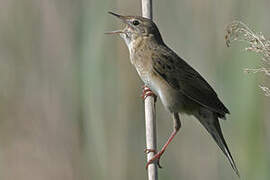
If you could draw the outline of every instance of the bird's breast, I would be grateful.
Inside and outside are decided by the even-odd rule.
[[[130,53],[130,58],[131,62],[136,69],[140,77],[144,83],[146,85],[156,94],[159,96],[162,102],[166,109],[173,112],[179,112],[182,106],[182,104],[181,100],[179,102],[179,96],[180,98],[181,94],[175,90],[158,74],[154,71],[152,58],[154,53],[153,50],[149,44],[143,41],[136,41],[132,42],[128,45],[128,46]]]
[[[153,67],[152,68],[151,52],[150,48],[148,48],[146,44],[141,41],[137,41],[137,42],[130,43],[129,48],[130,54],[130,58],[131,62],[136,69],[138,73],[141,78],[145,83],[146,84],[148,84],[149,78],[149,77],[151,74]]]

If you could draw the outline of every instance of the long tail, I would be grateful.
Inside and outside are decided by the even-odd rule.
[[[209,133],[213,138],[219,147],[223,152],[228,159],[232,168],[238,176],[239,178],[240,176],[239,172],[236,166],[233,158],[230,152],[222,133],[222,130],[221,130],[218,118],[218,115],[208,110],[204,109],[203,112],[201,112],[197,115],[196,116]]]

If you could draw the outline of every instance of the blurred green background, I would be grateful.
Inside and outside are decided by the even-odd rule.
[[[129,61],[128,51],[121,37],[104,35],[106,31],[118,29],[120,25],[117,19],[107,14],[107,10],[126,15],[141,15],[140,1],[108,0],[0,0],[0,176],[0,180],[60,180],[106,180],[147,179],[145,155],[143,151],[145,146],[144,105],[140,97],[142,83]],[[226,25],[235,19],[242,20],[258,31],[263,31],[266,37],[270,37],[270,0],[228,0],[224,1],[208,0],[182,0],[154,1],[154,18],[166,43],[203,75],[214,88],[231,112],[226,121],[221,121],[223,132],[243,179],[250,180],[268,180],[270,176],[270,128],[269,113],[270,101],[257,86],[264,82],[262,78],[253,74],[243,74],[243,67],[257,67],[261,58],[252,53],[243,53],[241,45],[233,45],[233,48],[226,48],[224,38]],[[160,179],[173,180],[179,179],[186,180],[222,180],[237,179],[227,160],[207,133],[193,117],[182,116],[182,129],[161,159],[161,164],[164,168],[158,171]],[[157,108],[158,148],[162,146],[172,130],[172,120],[158,100]]]

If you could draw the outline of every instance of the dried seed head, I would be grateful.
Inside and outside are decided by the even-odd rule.
[[[263,34],[261,32],[257,33],[256,32],[251,30],[247,25],[240,21],[233,21],[233,22],[229,24],[226,28],[225,41],[227,46],[230,47],[230,46],[233,41],[237,41],[246,42],[249,46],[245,48],[245,51],[249,51],[254,52],[262,56],[261,61],[261,68],[256,68],[250,69],[248,68],[244,69],[244,72],[249,73],[254,73],[263,72],[266,76],[270,76],[270,40],[265,38]],[[267,86],[260,85],[259,87],[263,90],[266,96],[270,96],[270,90]]]

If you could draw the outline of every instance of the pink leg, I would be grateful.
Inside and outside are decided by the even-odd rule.
[[[158,164],[159,168],[162,168],[159,163],[159,161],[163,153],[164,153],[168,146],[171,142],[179,130],[181,126],[181,124],[178,113],[174,113],[173,116],[174,121],[174,125],[175,125],[173,133],[171,135],[167,141],[162,148],[161,151],[156,154],[155,155],[153,158],[148,161],[146,165],[146,170],[150,164],[156,161],[157,161],[157,166]]]

